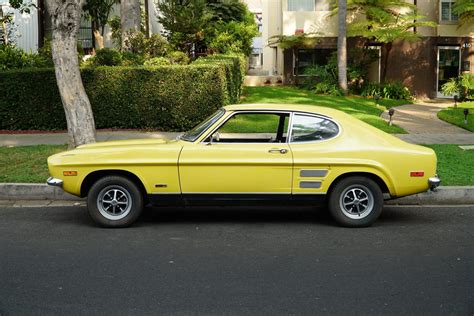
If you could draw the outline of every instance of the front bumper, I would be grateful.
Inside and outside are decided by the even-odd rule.
[[[436,191],[436,188],[440,185],[441,181],[437,176],[433,177],[430,177],[428,181],[429,182],[430,190],[432,191]]]
[[[51,177],[50,176],[47,180],[47,184],[51,186],[62,187],[63,183],[63,180]]]

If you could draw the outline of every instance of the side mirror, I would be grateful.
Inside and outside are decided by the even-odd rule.
[[[214,142],[219,142],[220,140],[220,136],[218,132],[214,133],[211,137],[211,143]]]
[[[213,134],[209,137],[209,142],[205,145],[212,145],[213,142],[219,142],[220,140],[219,132],[218,134],[217,132]]]

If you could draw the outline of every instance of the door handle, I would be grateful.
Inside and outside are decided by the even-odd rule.
[[[277,148],[273,148],[271,149],[267,152],[272,153],[276,153],[278,152],[282,154],[286,154],[288,151],[288,150],[283,148],[281,149]]]

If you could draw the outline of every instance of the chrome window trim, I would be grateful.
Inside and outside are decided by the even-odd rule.
[[[291,144],[301,144],[314,143],[318,143],[327,141],[332,140],[340,136],[342,132],[342,128],[340,124],[328,116],[305,112],[293,112],[292,119],[294,115],[312,116],[313,117],[325,119],[330,121],[335,124],[338,128],[338,133],[334,136],[330,138],[321,140],[304,141],[298,142],[290,141],[293,135],[293,118],[291,121],[290,132],[287,138],[287,141]]]
[[[208,129],[204,129],[201,133],[194,138],[194,140],[188,140],[181,138],[188,132],[186,132],[179,136],[179,139],[186,142],[192,143],[197,142],[200,138]],[[225,108],[224,107],[220,107],[215,113],[219,112],[221,113],[217,119],[211,126],[216,124],[225,114],[227,112]],[[196,125],[196,126],[191,129],[193,129],[203,122],[201,122]]]
[[[239,143],[235,142],[229,143],[216,143],[214,144],[224,145],[247,144],[247,145],[252,144],[274,144],[275,147],[277,143],[278,144],[289,144],[289,133],[291,129],[291,120],[293,112],[285,110],[281,111],[277,110],[265,110],[259,109],[261,110],[237,110],[229,111],[231,114],[220,124],[214,128],[211,132],[206,134],[199,143],[204,144],[209,144],[209,142],[204,141],[217,130],[221,127],[230,119],[237,114],[243,114],[248,113],[255,114],[259,113],[266,114],[289,114],[289,118],[287,130],[287,138],[284,143],[254,142],[247,142]]]

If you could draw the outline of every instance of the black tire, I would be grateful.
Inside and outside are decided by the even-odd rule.
[[[87,204],[89,213],[92,219],[98,224],[103,227],[119,228],[120,227],[127,227],[133,224],[139,217],[143,209],[144,199],[142,193],[135,183],[125,177],[117,176],[106,176],[95,182],[92,186],[87,197]]]
[[[338,224],[347,227],[367,227],[373,224],[381,214],[384,202],[382,191],[378,184],[372,180],[368,178],[360,176],[354,176],[345,178],[337,182],[331,191],[329,197],[329,210],[332,216]]]

